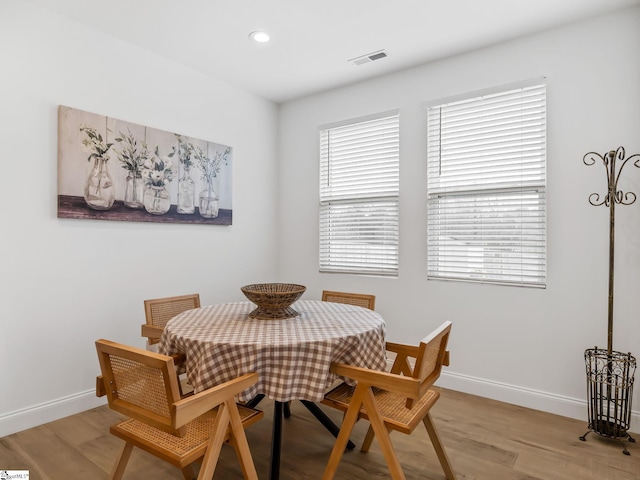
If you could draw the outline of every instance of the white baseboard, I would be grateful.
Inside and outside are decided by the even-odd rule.
[[[531,389],[511,385],[479,378],[443,371],[438,381],[437,386],[517,405],[529,408],[585,421],[585,432],[587,428],[587,402],[583,399],[578,399]],[[640,433],[640,411],[631,411],[630,431]]]
[[[95,394],[95,389],[90,390],[36,405],[19,410],[0,415],[0,438],[8,435],[90,409],[96,407],[106,404],[106,398],[98,398]]]

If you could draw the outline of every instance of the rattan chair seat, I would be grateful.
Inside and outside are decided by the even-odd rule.
[[[182,437],[178,437],[145,423],[132,418],[111,426],[110,430],[112,434],[145,450],[149,444],[153,444],[153,450],[167,461],[180,468],[190,464],[195,460],[203,456],[213,429],[217,414],[217,408],[202,415],[186,425],[186,434]],[[238,405],[240,416],[246,427],[257,421],[263,416],[261,412]]]
[[[437,390],[430,390],[422,397],[414,403],[412,409],[406,408],[406,397],[401,395],[374,387],[373,391],[379,411],[384,420],[386,426],[390,429],[410,434],[422,420],[427,412],[439,398],[440,394]],[[355,388],[342,383],[325,395],[323,403],[346,412],[351,402]],[[364,407],[360,409],[359,418],[370,420]]]

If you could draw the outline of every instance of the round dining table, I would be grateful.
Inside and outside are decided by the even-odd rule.
[[[321,401],[327,388],[338,378],[329,371],[332,361],[371,369],[384,370],[386,366],[385,345],[385,323],[382,317],[374,311],[351,305],[317,301],[298,301],[291,306],[300,314],[294,318],[265,320],[252,318],[248,315],[256,306],[250,302],[224,303],[185,311],[168,322],[161,337],[159,351],[164,354],[186,353],[186,372],[189,383],[196,393],[249,372],[259,372],[259,381],[239,396],[239,400],[246,401],[260,394],[281,402],[299,399]]]
[[[253,404],[264,396],[275,400],[270,479],[278,479],[283,403],[298,399],[336,436],[338,429],[314,403],[322,400],[327,389],[338,379],[330,370],[331,362],[344,363],[370,369],[385,370],[387,365],[385,351],[385,321],[377,312],[353,305],[300,299],[291,306],[300,314],[293,318],[264,320],[251,318],[248,314],[256,308],[252,302],[237,302],[212,305],[186,311],[173,318],[166,324],[160,340],[159,351],[164,354],[184,353],[187,379],[196,393],[250,372],[258,372],[258,382],[238,396],[238,400]]]

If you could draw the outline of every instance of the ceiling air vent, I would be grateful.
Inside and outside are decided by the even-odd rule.
[[[361,65],[367,63],[387,57],[388,55],[385,50],[380,50],[350,59],[349,61],[356,65]]]

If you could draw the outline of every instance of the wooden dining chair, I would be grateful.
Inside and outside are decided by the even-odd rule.
[[[390,439],[389,432],[395,430],[409,435],[421,421],[425,426],[447,479],[455,480],[455,475],[431,417],[430,410],[439,398],[439,392],[431,388],[440,375],[442,366],[449,364],[449,356],[446,348],[452,324],[446,322],[422,340],[418,347],[392,343],[387,343],[387,350],[395,353],[396,357],[390,372],[383,372],[342,364],[332,364],[331,372],[357,381],[355,388],[343,383],[327,393],[322,403],[345,412],[344,419],[324,473],[323,480],[333,479],[354,425],[359,418],[368,420],[371,427],[365,438],[361,451],[368,451],[375,433],[393,480],[406,479]],[[413,368],[410,358],[416,359]]]
[[[322,301],[355,305],[374,310],[375,308],[375,295],[341,292],[323,290],[322,295]]]
[[[191,309],[197,308],[201,307],[199,294],[191,294],[185,295],[144,300],[145,317],[146,323],[142,325],[141,332],[143,337],[147,337],[148,347],[158,343],[167,322],[178,314]],[[154,350],[152,347],[148,349]]]
[[[201,307],[199,294],[188,294],[186,295],[160,298],[144,300],[145,317],[146,323],[141,326],[141,332],[142,336],[147,338],[147,350],[158,352],[158,343],[167,322],[177,315],[185,311]],[[188,383],[185,372],[184,355],[180,362],[178,358],[175,358],[179,383],[180,392],[184,395],[194,391]]]
[[[96,345],[104,384],[102,390],[106,392],[110,408],[130,418],[110,427],[110,432],[126,442],[110,474],[110,479],[121,479],[134,446],[143,450],[181,469],[185,480],[195,479],[192,465],[196,460],[203,459],[197,479],[212,479],[223,443],[227,441],[234,447],[246,479],[258,479],[244,429],[263,417],[262,411],[236,404],[234,396],[257,382],[258,373],[247,374],[183,399],[179,395],[174,363],[171,357],[105,340],[97,340]]]
[[[332,291],[323,290],[322,295],[322,301],[360,306],[371,310],[375,310],[375,295],[353,293]],[[290,406],[291,402],[286,402],[284,405],[284,414],[285,418],[290,418]]]

